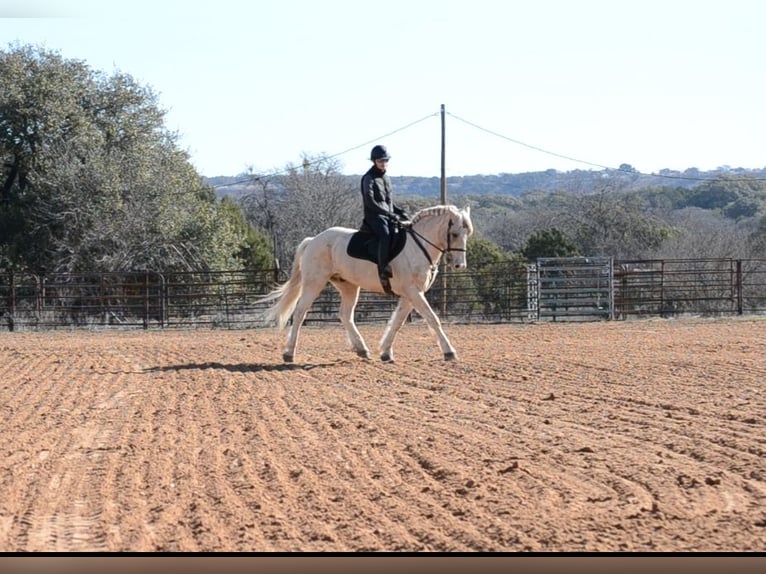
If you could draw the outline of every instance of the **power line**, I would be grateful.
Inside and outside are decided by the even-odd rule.
[[[330,155],[324,156],[313,162],[308,162],[304,165],[308,167],[329,159],[335,158],[368,145],[410,128],[411,127],[439,114],[439,112],[435,112],[418,119],[392,131],[360,144],[354,146],[337,153]],[[254,176],[247,179],[213,186],[215,189],[261,180],[262,176]],[[269,177],[287,174],[289,172],[289,168],[271,173]]]
[[[637,171],[633,168],[629,169],[615,168],[599,163],[581,159],[548,150],[541,147],[529,144],[489,129],[451,113],[445,112],[451,117],[473,128],[510,142],[544,154],[609,171],[613,171],[646,177],[705,182],[714,181],[716,178],[709,178],[653,173],[645,173]],[[424,121],[440,114],[440,112],[434,112],[375,138],[330,155],[323,156],[315,161],[303,164],[307,167],[318,164],[323,161],[341,156],[410,128]],[[270,173],[266,176],[262,175],[256,175],[229,183],[214,185],[213,188],[217,189],[261,180],[265,177],[271,177],[288,174],[290,167]],[[731,178],[726,181],[741,182],[766,181],[766,178],[746,177],[742,178]]]
[[[393,135],[399,132],[403,131],[432,117],[439,115],[439,111],[428,115],[427,115],[395,130],[358,145],[347,149],[341,152],[328,156],[322,159],[328,159],[340,156],[355,150]]]
[[[448,115],[472,127],[500,138],[536,151],[571,161],[605,169],[613,169],[607,166],[583,160],[578,159],[551,151],[516,140],[483,127],[448,112],[447,113]]]
[[[698,181],[714,181],[714,178],[703,178],[687,176],[654,173],[650,174],[640,172],[632,168],[630,170],[610,167],[605,165],[575,158],[565,155],[547,150],[509,137],[478,125],[453,114],[447,112],[448,115],[474,128],[511,142],[545,154],[575,162],[611,171],[615,171],[648,177],[652,177],[681,180]],[[732,178],[726,181],[766,181],[766,178]]]

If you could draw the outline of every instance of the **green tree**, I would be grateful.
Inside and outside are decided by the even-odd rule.
[[[464,295],[468,292],[475,292],[473,308],[464,310],[473,312],[476,308],[480,309],[485,318],[506,319],[511,309],[518,308],[520,300],[526,300],[526,284],[513,285],[508,277],[525,277],[521,271],[525,263],[518,257],[507,253],[489,239],[474,235],[467,242],[467,258],[468,266],[471,271],[470,278],[461,274],[453,274],[450,288],[462,290],[464,299],[472,299]]]
[[[510,255],[505,252],[496,244],[490,240],[480,236],[474,235],[468,239],[466,256],[469,263],[470,268],[474,270],[490,271],[508,264],[511,260]]]
[[[188,154],[178,148],[176,135],[164,127],[164,114],[152,89],[139,85],[131,76],[117,72],[109,76],[92,70],[81,61],[63,59],[58,53],[27,46],[0,51],[0,264],[39,272],[48,271],[198,270],[231,268],[239,263],[236,255],[244,238],[243,230],[230,220],[231,213],[221,208],[211,187],[205,186],[189,162]]]
[[[723,210],[723,214],[728,218],[738,220],[749,218],[756,216],[763,206],[762,200],[759,200],[752,197],[740,197],[726,206]]]
[[[226,213],[226,217],[236,229],[236,234],[244,236],[240,249],[236,253],[237,259],[243,267],[249,270],[265,270],[272,269],[275,265],[273,253],[273,247],[268,235],[247,223],[244,212],[241,206],[230,198],[224,198],[221,202],[221,209]]]
[[[561,231],[555,228],[544,230],[536,231],[529,237],[525,245],[521,250],[521,254],[529,261],[533,261],[541,257],[566,257],[575,256],[580,254],[576,245]]]

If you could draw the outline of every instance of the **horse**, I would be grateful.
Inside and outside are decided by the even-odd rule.
[[[262,303],[274,302],[261,316],[268,323],[275,323],[281,331],[292,315],[293,319],[282,357],[285,363],[293,363],[300,329],[307,313],[314,301],[329,282],[337,289],[341,298],[339,318],[346,331],[348,342],[359,357],[370,359],[370,352],[354,321],[354,314],[360,290],[384,293],[373,257],[349,256],[350,243],[363,232],[343,227],[331,227],[314,236],[303,239],[297,247],[289,279],[257,302]],[[439,319],[424,296],[435,280],[442,254],[448,268],[461,269],[467,266],[466,251],[467,240],[474,230],[470,215],[470,206],[461,210],[453,205],[439,205],[420,210],[411,218],[411,225],[400,229],[406,240],[400,252],[392,251],[390,290],[399,300],[389,320],[380,344],[380,360],[392,363],[394,338],[413,309],[424,318],[431,331],[436,337],[446,361],[457,360],[457,353],[444,332]]]

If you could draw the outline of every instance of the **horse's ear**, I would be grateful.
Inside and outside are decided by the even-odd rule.
[[[463,214],[463,225],[468,231],[469,235],[473,234],[474,229],[473,224],[471,221],[470,212],[470,205],[464,208],[462,212]]]

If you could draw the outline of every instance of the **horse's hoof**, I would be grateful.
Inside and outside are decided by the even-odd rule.
[[[457,360],[457,356],[455,352],[448,352],[444,354],[444,360],[446,361],[450,361]]]
[[[380,358],[382,362],[393,362],[393,356],[389,353],[384,353],[382,354],[381,354]]]
[[[368,350],[358,350],[357,353],[358,356],[365,359],[370,359],[370,355]]]
[[[291,363],[294,361],[294,357],[293,354],[287,353],[283,353],[282,359],[283,357],[283,362],[287,363]]]

